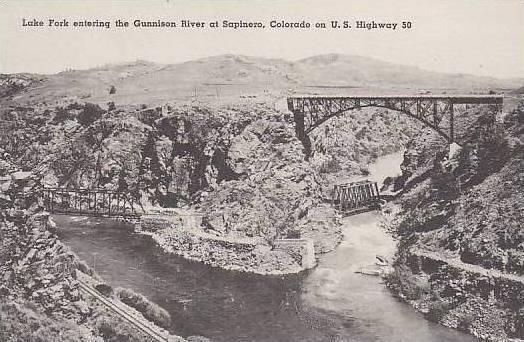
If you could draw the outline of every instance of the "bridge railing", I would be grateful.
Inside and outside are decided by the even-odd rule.
[[[354,182],[334,185],[332,199],[332,205],[339,211],[345,214],[350,214],[365,209],[376,209],[380,203],[380,194],[377,183],[365,180],[367,181]]]
[[[45,209],[52,213],[70,214],[96,216],[139,216],[141,213],[141,206],[130,195],[125,193],[98,189],[76,189],[54,188],[43,188],[43,200]]]

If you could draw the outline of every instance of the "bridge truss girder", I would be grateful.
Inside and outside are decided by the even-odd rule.
[[[437,132],[450,143],[455,141],[454,122],[454,106],[458,104],[493,104],[501,106],[503,102],[503,97],[499,95],[470,95],[464,96],[459,95],[455,96],[359,96],[337,97],[294,97],[288,98],[288,109],[293,112],[297,137],[301,140],[306,151],[306,156],[311,155],[311,143],[308,135],[316,128],[331,118],[351,110],[372,107],[385,108],[403,113],[421,122]]]
[[[131,195],[121,192],[109,191],[101,189],[76,189],[54,188],[43,188],[42,192],[43,196],[43,201],[45,209],[51,213],[71,214],[95,216],[120,216],[129,217],[138,216],[137,209],[137,204],[141,207]]]
[[[355,182],[344,184],[338,184],[334,186],[332,196],[332,205],[339,211],[346,214],[357,211],[363,208],[375,208],[379,206],[380,200],[380,193],[376,182],[366,181],[361,181],[359,182]]]

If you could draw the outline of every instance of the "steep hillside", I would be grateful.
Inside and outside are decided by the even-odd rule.
[[[485,340],[504,341],[511,337],[524,338],[524,234],[521,226],[524,221],[524,164],[522,158],[524,154],[524,103],[521,99],[520,104],[502,119],[494,120],[494,113],[488,108],[466,110],[462,115],[469,118],[470,124],[464,126],[460,141],[463,146],[454,153],[449,154],[449,148],[431,137],[416,137],[407,152],[403,168],[408,181],[405,188],[405,193],[399,200],[400,211],[390,227],[400,239],[395,271],[390,280],[392,285],[400,294],[431,319],[453,327],[469,331]]]

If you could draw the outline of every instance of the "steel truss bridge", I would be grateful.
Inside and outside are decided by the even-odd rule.
[[[126,193],[96,189],[76,189],[54,188],[43,188],[43,200],[45,209],[51,213],[78,215],[87,216],[110,216],[133,217],[139,217],[143,211],[142,207],[133,197]]]
[[[332,198],[332,204],[337,210],[346,215],[352,215],[364,211],[377,209],[380,205],[380,195],[377,183],[365,180],[367,181],[362,181],[335,185],[333,189]]]
[[[421,122],[437,132],[450,143],[455,141],[454,123],[455,125],[454,109],[456,105],[496,105],[498,110],[502,109],[503,95],[395,95],[387,96],[321,96],[291,97],[287,99],[288,109],[294,114],[295,128],[297,136],[304,146],[307,159],[312,153],[311,142],[308,134],[331,118],[338,116],[347,111],[369,107],[385,108],[403,113]]]

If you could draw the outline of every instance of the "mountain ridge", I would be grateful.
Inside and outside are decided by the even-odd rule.
[[[92,98],[95,103],[115,100],[119,103],[131,103],[135,101],[167,101],[198,96],[211,98],[216,97],[239,96],[243,94],[315,92],[311,89],[318,88],[316,92],[325,93],[328,88],[341,89],[350,88],[373,89],[395,89],[409,92],[436,91],[487,92],[494,89],[512,90],[522,87],[524,79],[503,79],[465,74],[449,74],[426,70],[413,66],[401,65],[363,56],[338,54],[333,53],[312,56],[294,61],[282,59],[230,54],[205,57],[180,63],[164,64],[142,60],[105,65],[83,70],[67,70],[56,74],[46,75],[21,73],[17,75],[29,75],[40,80],[26,88],[22,94],[17,94],[20,100],[26,100],[30,98],[34,101],[74,97],[83,98]],[[109,89],[113,86],[118,90],[115,94],[109,94]],[[3,78],[14,77],[18,74],[3,74]]]

